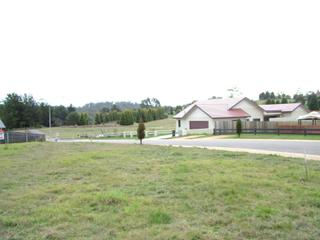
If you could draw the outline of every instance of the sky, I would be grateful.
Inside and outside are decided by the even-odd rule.
[[[138,102],[147,97],[157,97],[163,105],[177,105],[214,96],[226,97],[228,88],[238,87],[243,95],[256,100],[260,92],[268,90],[293,94],[298,90],[302,92],[320,90],[320,1],[273,0],[263,1],[255,0],[195,1],[181,0],[142,1],[136,0],[98,1],[66,0],[44,1],[14,1],[0,0],[0,100],[11,92],[32,94],[35,98],[54,105],[59,104],[80,106],[89,102],[112,101],[129,101]]]

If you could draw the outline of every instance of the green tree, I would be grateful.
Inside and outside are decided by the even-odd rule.
[[[23,113],[22,120],[20,123],[20,127],[34,127],[40,124],[37,116],[38,112],[38,107],[37,103],[31,95],[24,94],[22,99],[23,103]]]
[[[56,126],[60,126],[65,124],[66,120],[66,118],[69,112],[67,108],[64,106],[61,105],[59,106],[52,107],[52,117],[53,125]]]
[[[106,114],[101,112],[99,115],[100,115],[100,123],[104,124],[105,122],[105,116],[104,118],[105,115]]]
[[[49,125],[49,105],[48,105],[44,103],[40,103],[38,107],[37,113],[38,117],[38,120],[41,126],[45,126],[48,127]]]
[[[271,92],[270,94],[270,98],[273,99],[275,99],[275,95],[274,92]]]
[[[113,104],[111,108],[111,111],[116,111],[117,112],[121,111],[119,107],[117,105]]]
[[[88,113],[83,113],[84,117],[83,116],[84,120],[84,125],[88,125],[89,123],[89,118]]]
[[[79,125],[83,125],[81,126],[85,125],[88,125],[88,117],[87,113],[81,113],[80,116],[79,121]]]
[[[98,124],[96,125],[101,124],[100,113],[96,113],[95,116],[95,124]]]
[[[282,98],[281,100],[281,104],[287,104],[288,102],[287,98]]]
[[[142,99],[140,106],[142,108],[156,108],[161,107],[160,101],[156,98],[147,98],[143,100]]]
[[[80,118],[79,113],[75,112],[72,112],[68,114],[67,117],[66,121],[67,125],[79,125]]]
[[[10,93],[12,94],[8,94],[3,102],[2,113],[2,119],[8,129],[16,128],[21,127],[23,121],[24,111],[24,106],[23,102],[22,97],[15,93]]]
[[[67,109],[68,113],[75,112],[76,110],[76,109],[71,103]]]
[[[305,104],[306,100],[305,96],[302,94],[298,92],[293,96],[294,102],[299,103]]]
[[[316,94],[312,92],[312,93],[308,95],[307,100],[307,105],[309,109],[310,110],[312,111],[319,110],[319,103],[318,98]]]
[[[142,141],[145,137],[145,126],[143,122],[141,121],[138,126],[137,130],[137,134],[139,141],[140,139],[140,144],[142,144]]]
[[[238,119],[236,123],[236,131],[239,137],[240,137],[240,136],[242,132],[242,123],[240,119]]]
[[[120,125],[133,125],[134,123],[134,119],[132,111],[128,110],[127,110],[123,112],[122,112],[120,120]]]
[[[274,104],[275,103],[273,99],[267,99],[266,103],[267,105],[270,104]]]

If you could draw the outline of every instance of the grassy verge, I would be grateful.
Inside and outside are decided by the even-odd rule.
[[[310,162],[310,179],[305,182],[303,160],[286,158],[269,155],[261,155],[215,151],[200,149],[151,146],[80,143],[33,143],[29,144],[0,145],[0,239],[300,239],[318,239],[320,232],[319,226],[320,222],[320,162]]]
[[[274,134],[256,134],[258,135],[250,134],[241,134],[241,139],[290,139],[295,140],[293,139],[302,140],[320,140],[320,135],[309,135],[303,136],[305,135],[291,134],[282,134],[278,135]],[[226,138],[239,138],[238,135],[229,135],[231,136],[226,136]]]

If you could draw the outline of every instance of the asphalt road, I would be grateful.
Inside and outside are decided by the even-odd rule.
[[[278,152],[292,153],[316,155],[320,155],[320,141],[304,141],[294,140],[296,141],[288,140],[258,140],[236,139],[213,139],[207,140],[195,139],[189,140],[177,139],[146,139],[143,144],[158,145],[174,145],[183,146],[206,147],[216,147],[220,148],[241,149],[247,149]],[[136,144],[139,142],[135,140],[92,140],[92,142],[103,142],[123,144]],[[73,142],[88,142],[91,140],[59,140],[59,142],[63,141],[64,142],[72,141]]]
[[[186,146],[211,147],[236,148],[270,151],[280,152],[297,153],[303,154],[305,153],[315,155],[320,155],[320,141],[301,141],[271,140],[263,140],[225,139],[200,140],[192,139],[194,140],[152,140],[148,141],[148,144],[154,144],[161,145],[166,144]]]

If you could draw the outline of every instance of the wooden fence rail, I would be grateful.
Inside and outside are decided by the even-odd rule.
[[[314,125],[310,122],[304,122],[300,124],[297,122],[256,122],[242,121],[242,133],[261,134],[302,134],[306,135],[315,134],[320,134],[320,125]],[[215,126],[216,126],[213,132],[214,135],[231,134],[236,134],[236,121],[219,121],[221,122],[216,122]]]
[[[300,124],[296,121],[286,122],[270,122],[242,121],[242,125],[243,129],[264,129],[285,128],[320,128],[320,124],[314,125],[311,124],[313,123],[309,121],[305,121]],[[215,128],[220,129],[235,129],[236,127],[236,121],[216,121],[215,124]]]
[[[255,128],[253,129],[244,129],[243,128],[242,133],[249,134],[278,134],[276,135],[285,134],[294,134],[313,135],[320,135],[320,128],[317,129],[313,128],[276,128],[270,129],[272,128],[261,129]],[[234,134],[236,134],[236,129],[214,129],[213,135],[217,135]]]

